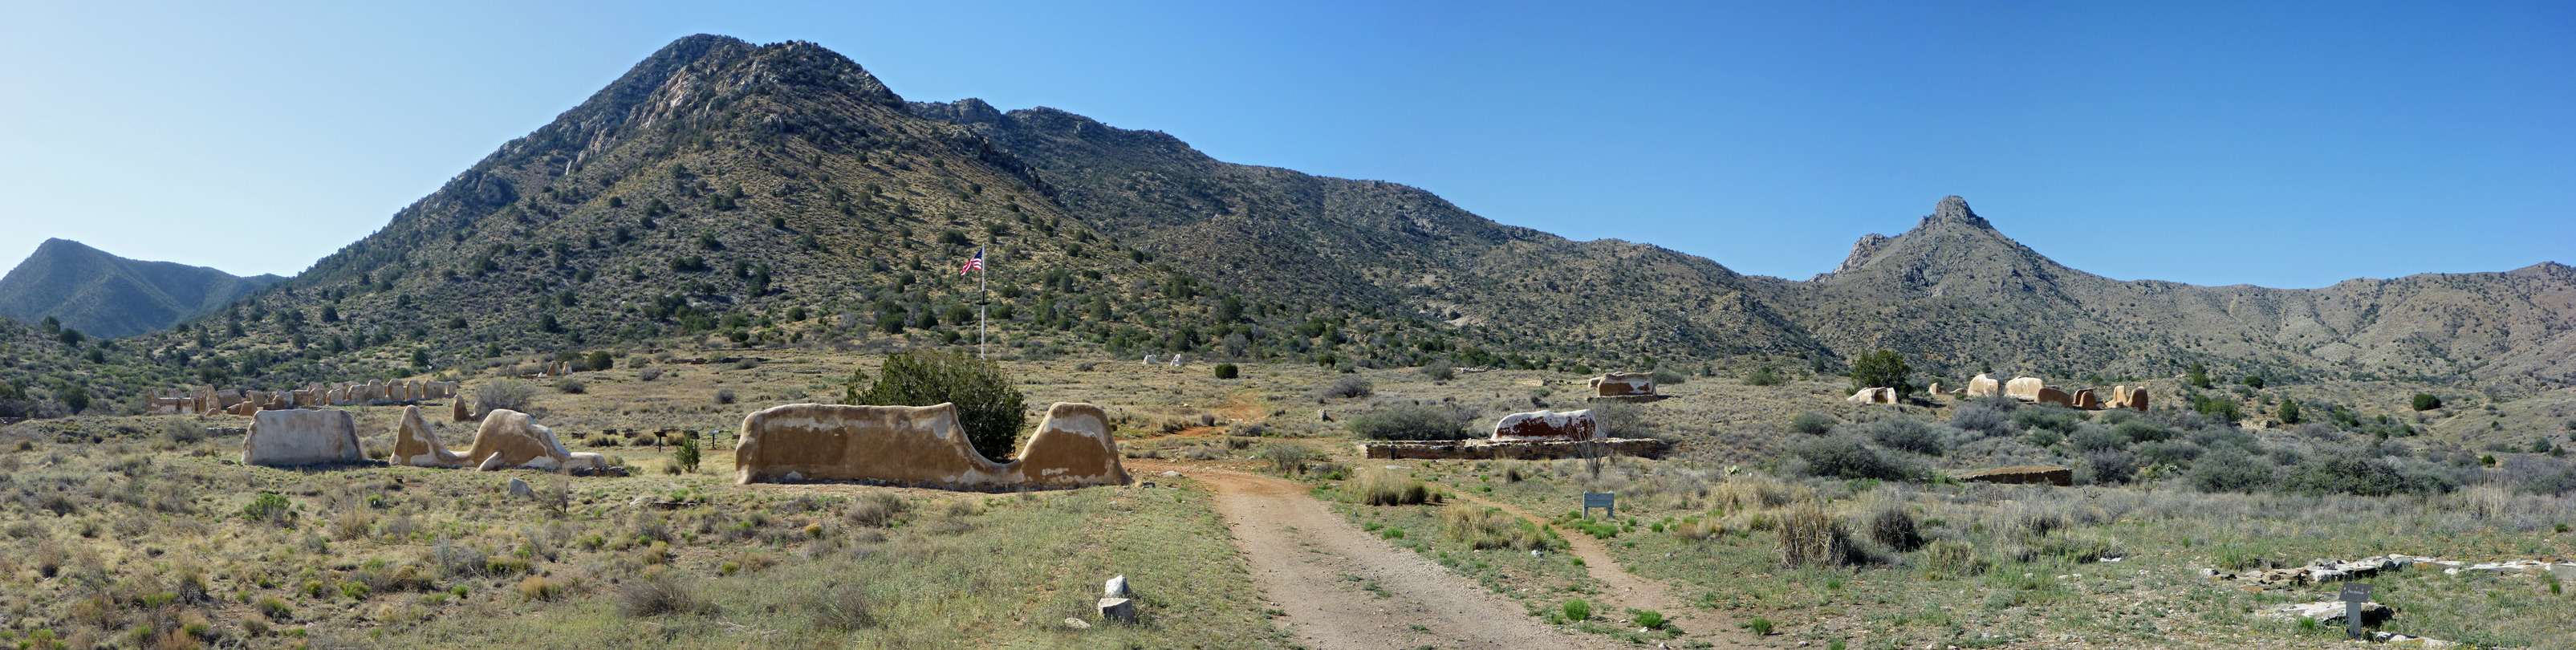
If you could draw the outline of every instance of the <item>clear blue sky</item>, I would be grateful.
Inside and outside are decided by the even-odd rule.
[[[1862,233],[1900,233],[1946,194],[1960,194],[2006,233],[2070,266],[2116,278],[2313,288],[2351,277],[2505,270],[2544,261],[2576,262],[2576,2],[2521,3],[1882,3],[1643,4],[1600,7],[1482,3],[1157,3],[1101,5],[969,3],[342,3],[7,3],[0,20],[0,264],[13,264],[47,236],[77,239],[124,256],[208,265],[234,272],[291,274],[370,231],[502,143],[542,125],[674,38],[703,31],[763,42],[810,40],[852,57],[909,100],[983,98],[1004,109],[1051,105],[1125,128],[1164,130],[1223,160],[1421,186],[1485,217],[1581,239],[1617,237],[1706,256],[1741,272],[1802,279],[1835,266]]]

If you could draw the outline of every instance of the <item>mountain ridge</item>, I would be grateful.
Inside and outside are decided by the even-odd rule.
[[[48,317],[92,337],[119,338],[160,330],[219,307],[260,288],[284,279],[276,275],[236,276],[216,269],[173,262],[137,260],[117,256],[70,239],[50,238],[0,279],[0,314],[34,325]]]

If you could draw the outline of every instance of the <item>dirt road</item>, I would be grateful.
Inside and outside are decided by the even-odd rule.
[[[1671,595],[1664,584],[1631,574],[1612,559],[1601,541],[1579,531],[1559,528],[1558,533],[1568,541],[1570,552],[1583,559],[1588,574],[1606,586],[1603,602],[1614,612],[1629,608],[1655,610],[1666,615],[1674,627],[1684,633],[1670,645],[1679,646],[1688,641],[1707,641],[1720,648],[1740,647],[1749,643],[1749,638],[1736,629],[1734,622],[1716,614],[1691,605]],[[1492,506],[1545,525],[1550,520],[1512,505],[1485,499],[1463,490],[1451,490],[1460,498],[1479,505]]]
[[[1129,460],[1130,468],[1142,477],[1174,469],[1217,488],[1216,507],[1231,527],[1237,546],[1246,553],[1255,579],[1301,644],[1319,649],[1450,648],[1613,648],[1622,646],[1597,636],[1558,631],[1526,613],[1524,608],[1410,551],[1398,548],[1353,526],[1309,495],[1307,486],[1282,479],[1192,466]]]

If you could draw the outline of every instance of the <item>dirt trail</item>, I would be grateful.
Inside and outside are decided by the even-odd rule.
[[[1353,526],[1309,495],[1307,486],[1287,480],[1190,465],[1130,459],[1129,468],[1143,478],[1171,469],[1207,482],[1217,489],[1216,508],[1229,524],[1238,547],[1246,553],[1254,577],[1277,608],[1288,613],[1281,619],[1304,646],[1324,649],[1434,646],[1441,648],[1613,648],[1621,645],[1596,636],[1558,631],[1530,616],[1521,606],[1408,550],[1399,549]]]
[[[1665,615],[1684,634],[1675,641],[1708,641],[1719,647],[1749,647],[1750,642],[1737,631],[1733,621],[1673,597],[1663,583],[1631,574],[1612,558],[1601,541],[1580,531],[1558,528],[1558,534],[1568,542],[1571,552],[1583,560],[1588,574],[1605,585],[1605,611],[1622,612],[1630,608],[1655,610]],[[1495,507],[1552,528],[1550,518],[1534,514],[1516,506],[1486,499],[1453,487],[1451,492],[1461,499],[1480,505]]]

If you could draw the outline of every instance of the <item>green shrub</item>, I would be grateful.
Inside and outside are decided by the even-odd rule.
[[[1444,362],[1424,366],[1419,370],[1425,377],[1436,382],[1444,382],[1456,379],[1455,368]]]
[[[2457,484],[2447,476],[2429,472],[2409,472],[2387,459],[2366,457],[2359,454],[2346,452],[2320,454],[2303,462],[2289,472],[2283,483],[2283,489],[2312,495],[2331,494],[2352,494],[2366,496],[2385,496],[2404,493],[2420,494],[2447,493],[2457,488]]]
[[[1832,437],[1813,441],[1798,448],[1796,454],[1808,463],[1807,472],[1813,475],[1849,479],[1874,479],[1896,481],[1913,481],[1922,474],[1921,470],[1908,463],[1892,458],[1855,440],[1839,437]]]
[[[1772,366],[1760,366],[1749,372],[1744,378],[1743,383],[1752,386],[1777,386],[1786,382],[1786,378]]]
[[[282,494],[270,491],[261,491],[241,512],[242,516],[247,519],[265,521],[283,526],[292,526],[297,515],[290,501]]]
[[[687,472],[694,472],[698,469],[702,459],[701,449],[696,436],[686,436],[680,441],[674,457],[680,468]]]
[[[558,380],[554,385],[555,389],[562,393],[569,394],[582,394],[586,392],[586,383],[580,380],[568,377]]]
[[[1935,456],[1941,455],[1946,449],[1941,431],[1926,423],[1907,417],[1893,417],[1870,423],[1869,430],[1871,438],[1883,447]]]
[[[1441,518],[1443,531],[1449,539],[1477,550],[1492,549],[1535,550],[1550,548],[1550,540],[1545,530],[1530,521],[1496,508],[1462,505],[1450,505],[1443,510]]]
[[[1285,475],[1304,473],[1310,463],[1323,459],[1324,455],[1308,445],[1286,442],[1274,442],[1263,446],[1254,456],[1271,464],[1273,471]]]
[[[1911,394],[1915,388],[1907,381],[1912,371],[1901,354],[1892,350],[1879,350],[1864,354],[1854,360],[1851,376],[1853,390],[1882,387],[1894,389],[1901,398]]]
[[[952,403],[957,407],[959,421],[973,447],[987,458],[1007,458],[1025,421],[1024,398],[998,364],[958,353],[916,349],[889,356],[881,369],[882,376],[870,384],[862,371],[854,373],[845,386],[844,404],[919,406]]]
[[[1668,622],[1664,616],[1658,610],[1639,610],[1631,609],[1631,613],[1634,621],[1639,627],[1647,629],[1662,629]]]
[[[1239,377],[1239,369],[1237,365],[1232,363],[1219,363],[1213,369],[1214,377],[1218,379],[1235,379]]]
[[[1688,375],[1684,373],[1665,368],[1659,367],[1651,371],[1650,378],[1658,386],[1684,384],[1688,379]]]
[[[1821,435],[1827,433],[1837,422],[1834,418],[1814,411],[1805,411],[1792,418],[1788,428],[1795,432],[1813,435]]]
[[[1878,509],[1870,518],[1868,528],[1872,539],[1898,552],[1909,552],[1922,547],[1926,541],[1920,534],[1915,520],[1901,507],[1890,506]]]
[[[2284,399],[2276,413],[2277,417],[2285,424],[2299,424],[2301,419],[2300,409],[2297,401],[2292,399]]]
[[[2416,393],[2411,398],[2411,407],[2417,411],[2427,411],[2441,408],[2443,404],[2442,400],[2436,396],[2426,393]]]
[[[484,382],[475,391],[475,410],[479,413],[488,413],[494,410],[504,409],[522,412],[528,411],[536,393],[535,387],[528,382],[503,378]]]
[[[1965,541],[1953,539],[1944,539],[1930,542],[1924,549],[1922,564],[1927,571],[1949,576],[1966,576],[1983,572],[1986,564],[1977,556],[1974,544]]]
[[[1774,623],[1770,620],[1763,617],[1755,617],[1746,623],[1747,629],[1758,636],[1767,636],[1771,634],[1774,629]]]
[[[1579,598],[1568,600],[1561,606],[1561,610],[1566,620],[1579,622],[1590,619],[1593,611],[1592,607],[1588,602]]]
[[[1354,376],[1344,376],[1317,388],[1317,394],[1322,397],[1331,398],[1347,398],[1364,397],[1373,394],[1373,386],[1368,380]]]
[[[2186,475],[2185,482],[2200,492],[2239,492],[2252,493],[2268,489],[2275,483],[2272,468],[2241,453],[2217,454],[2201,461]]]
[[[1467,427],[1473,416],[1453,408],[1436,405],[1407,403],[1384,406],[1352,417],[1345,423],[1346,428],[1355,434],[1371,439],[1394,440],[1457,440],[1468,438]]]

